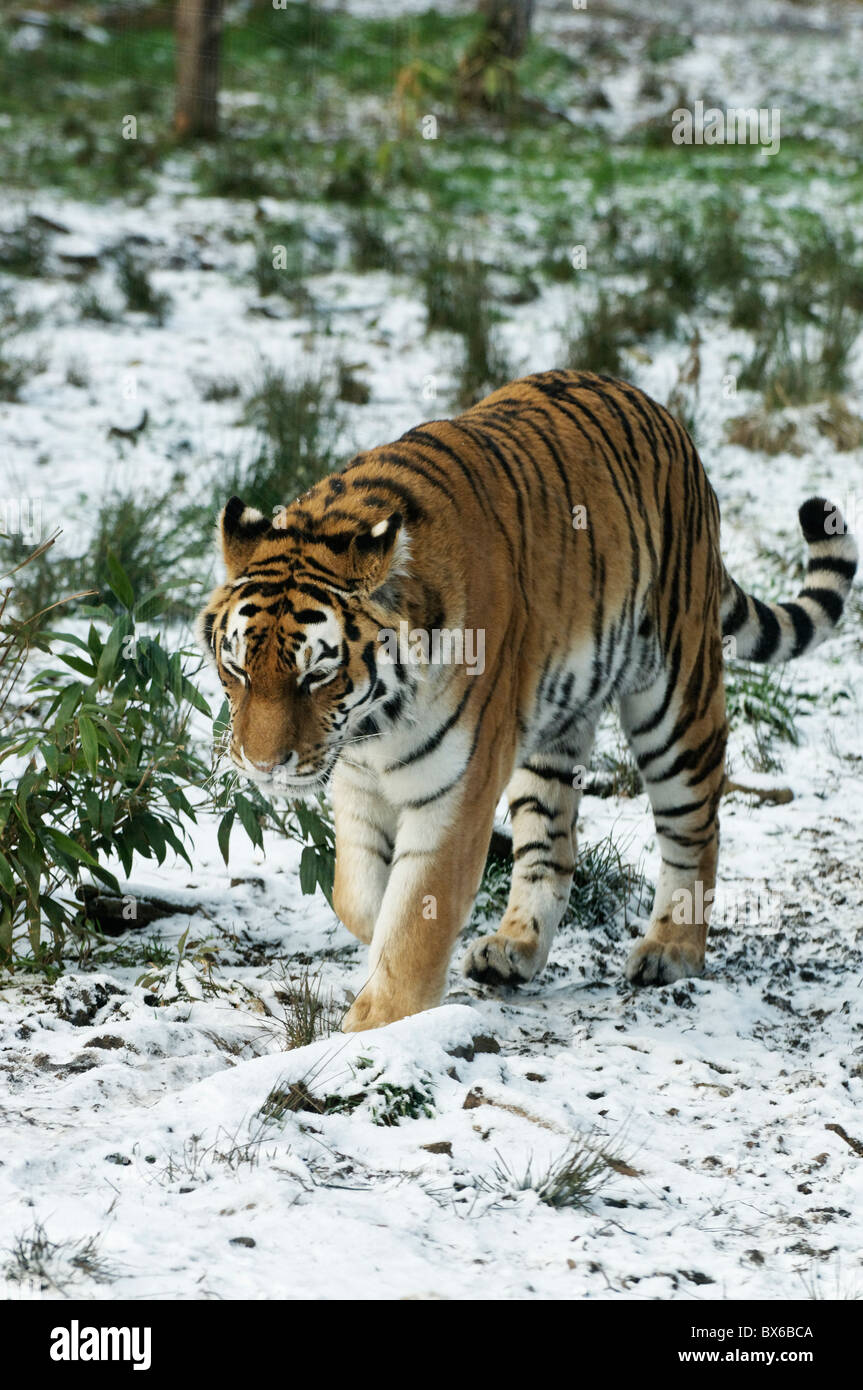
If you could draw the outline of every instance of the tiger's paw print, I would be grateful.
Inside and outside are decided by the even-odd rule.
[[[671,983],[683,978],[700,975],[703,969],[704,959],[703,952],[687,942],[664,942],[645,939],[638,943],[629,956],[625,969],[626,980],[635,985],[659,985]]]
[[[535,949],[517,941],[499,934],[484,936],[472,943],[466,952],[461,964],[462,973],[477,982],[489,985],[503,985],[514,987],[531,980],[536,972]]]

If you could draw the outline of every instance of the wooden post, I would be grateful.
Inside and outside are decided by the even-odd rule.
[[[527,45],[536,0],[479,0],[478,12],[484,19],[483,29],[462,57],[457,74],[459,104],[464,107],[477,106],[504,112],[517,107],[517,87],[516,66]]]
[[[174,126],[176,134],[181,137],[214,137],[218,131],[219,62],[222,14],[222,0],[177,0],[175,24],[176,70],[176,96]]]
[[[487,32],[499,56],[515,62],[523,55],[529,35],[534,9],[534,0],[480,0],[479,11],[485,18]]]

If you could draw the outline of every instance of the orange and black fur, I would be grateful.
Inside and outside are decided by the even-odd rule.
[[[232,760],[261,787],[298,797],[330,784],[336,831],[335,907],[345,926],[370,946],[370,975],[344,1021],[348,1031],[374,1027],[437,1004],[444,993],[450,954],[481,880],[498,800],[505,790],[512,820],[514,866],[508,907],[496,932],[470,944],[462,969],[475,980],[512,984],[530,979],[544,966],[571,887],[579,793],[600,711],[614,699],[651,801],[662,862],[651,923],[625,967],[633,983],[663,983],[702,971],[708,921],[679,924],[675,901],[710,902],[717,868],[718,818],[726,742],[722,637],[738,657],[764,662],[796,657],[832,633],[856,570],[856,548],[835,509],[815,498],[799,509],[809,556],[806,584],[794,602],[768,605],[746,594],[726,573],[720,556],[718,505],[690,437],[668,412],[630,384],[587,373],[551,371],[511,383],[456,418],[422,424],[397,441],[362,454],[269,520],[234,497],[221,514],[222,545],[228,575],[200,618],[200,638],[217,663],[232,705]],[[422,660],[422,635],[481,634],[485,664]],[[409,633],[411,646],[385,652],[383,634]]]

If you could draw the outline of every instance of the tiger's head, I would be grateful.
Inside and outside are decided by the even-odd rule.
[[[317,517],[308,509],[308,495],[285,510],[273,522],[234,496],[220,513],[219,530],[227,578],[213,593],[197,622],[197,635],[206,653],[214,661],[229,700],[231,715],[230,756],[237,769],[264,789],[299,798],[322,789],[342,749],[352,740],[373,735],[397,718],[405,698],[408,673],[396,663],[381,660],[380,632],[397,622],[397,608],[409,550],[400,512],[357,518],[344,511]]]

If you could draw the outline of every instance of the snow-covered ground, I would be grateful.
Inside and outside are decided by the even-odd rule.
[[[174,965],[154,981],[142,964],[67,971],[56,984],[18,975],[0,991],[0,1295],[17,1298],[462,1298],[493,1292],[495,1298],[751,1298],[863,1296],[863,646],[856,603],[836,640],[793,669],[794,690],[813,697],[799,718],[800,746],[778,745],[781,769],[758,778],[746,769],[746,730],[733,737],[729,770],[741,782],[793,790],[784,806],[736,792],[724,801],[719,900],[704,979],[636,992],[620,976],[630,940],[645,924],[632,918],[560,933],[546,974],[516,994],[470,985],[454,969],[443,1007],[387,1028],[285,1050],[285,993],[311,970],[336,1011],[364,979],[364,953],[320,898],[299,894],[297,848],[267,834],[263,856],[235,838],[226,872],[211,823],[202,822],[192,861],[136,874],[129,892],[156,891],[189,909],[142,931],[174,949]],[[33,195],[26,205],[63,225],[52,249],[98,250],[137,233],[174,308],[162,330],[130,317],[110,326],[79,321],[68,282],[48,275],[35,291],[52,329],[35,331],[48,368],[23,389],[21,403],[0,404],[5,496],[42,494],[47,532],[85,495],[93,501],[109,487],[169,483],[180,457],[188,486],[242,441],[236,401],[201,401],[199,380],[228,375],[250,380],[261,357],[292,369],[308,360],[310,325],[287,309],[279,320],[256,315],[242,247],[223,235],[237,211],[166,179],[145,210]],[[714,332],[704,340],[698,416],[703,458],[724,510],[726,551],[737,578],[756,591],[777,582],[762,549],[799,557],[796,505],[813,491],[833,495],[863,534],[863,450],[837,455],[824,439],[801,456],[755,454],[724,443],[723,422],[752,403],[723,386],[740,335]],[[383,441],[439,409],[423,393],[447,360],[446,340],[426,337],[418,290],[406,277],[336,271],[314,283],[315,295],[332,307],[330,340],[313,348],[363,362],[372,402],[347,411],[346,449]],[[616,1167],[583,1209],[549,1207],[516,1179],[545,1172],[583,1134],[617,1153]],[[627,861],[657,869],[647,798],[584,798],[582,844],[613,834]],[[503,335],[521,368],[553,366],[568,311],[560,288],[509,312]],[[843,6],[806,11],[806,23],[825,32],[840,68],[859,44],[859,16]],[[687,352],[683,344],[632,364],[638,382],[664,400]],[[50,1279],[13,1278],[15,1242],[44,1228]],[[726,49],[700,24],[720,89],[729,52],[748,73],[746,31],[728,27]],[[299,1083],[328,1107],[273,1113],[272,1096]],[[134,424],[146,405],[152,423],[135,448],[107,437],[110,426]],[[801,6],[757,6],[758,21],[800,15]],[[544,6],[539,23],[562,26],[565,7]],[[858,363],[851,403],[860,408],[863,364]],[[407,1094],[414,1118],[393,1113]],[[70,362],[86,385],[69,384]],[[91,1238],[96,1257],[78,1258]]]

